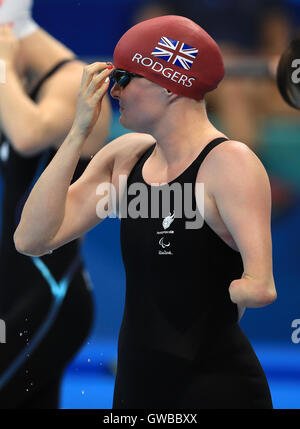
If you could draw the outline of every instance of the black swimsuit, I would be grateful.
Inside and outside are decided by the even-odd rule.
[[[230,247],[204,222],[202,227],[197,229],[186,229],[185,221],[192,221],[184,215],[184,207],[181,199],[183,218],[177,217],[180,207],[176,206],[172,192],[170,213],[159,212],[158,218],[126,217],[121,218],[121,245],[126,274],[126,293],[124,313],[119,337],[117,374],[114,395],[113,408],[173,409],[236,408],[272,408],[272,402],[266,377],[253,349],[239,326],[237,306],[230,300],[228,289],[232,280],[240,278],[243,273],[243,265],[240,253]],[[206,155],[216,146],[227,139],[219,138],[208,144],[193,163],[176,179],[169,183],[192,184],[192,208],[196,211],[195,184],[198,171]],[[143,184],[150,192],[151,188],[143,179],[142,168],[154,149],[155,144],[140,158],[128,177],[128,187],[134,183]],[[137,196],[134,192],[127,195],[127,209]],[[148,204],[152,208],[151,198],[149,191]]]
[[[13,235],[19,220],[23,206],[34,182],[57,152],[52,148],[30,158],[24,157],[16,151],[3,135],[0,146],[0,166],[3,182],[2,221],[0,252],[0,318],[6,322],[6,344],[0,345],[0,408],[57,408],[59,385],[62,374],[66,366],[81,346],[89,333],[93,320],[93,303],[91,291],[81,259],[79,239],[74,241],[41,258],[33,258],[22,255],[16,251],[13,240]],[[67,62],[73,60],[65,60],[58,64],[44,76],[29,96],[34,100],[43,83]],[[88,161],[80,160],[72,181],[77,180],[86,168]]]

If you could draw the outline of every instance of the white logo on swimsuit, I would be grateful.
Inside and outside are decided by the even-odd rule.
[[[164,229],[167,229],[171,224],[174,221],[175,213],[173,212],[172,216],[170,212],[170,215],[165,218],[162,223]]]
[[[161,245],[163,249],[170,246],[170,242],[166,244],[163,242],[163,237],[159,240],[159,244]]]
[[[1,146],[0,149],[0,157],[2,162],[7,162],[8,158],[9,158],[9,154],[10,150],[9,143],[6,141],[4,141]]]

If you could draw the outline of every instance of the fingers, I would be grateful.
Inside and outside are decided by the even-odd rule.
[[[109,87],[109,76],[112,72],[114,68],[111,63],[103,63],[97,62],[92,64],[91,64],[84,67],[81,86],[79,94],[79,98],[85,103],[87,103],[93,108],[100,102],[107,91]]]
[[[81,94],[86,100],[90,100],[92,106],[96,106],[103,97],[107,91],[109,87],[109,76],[112,72],[114,68],[112,64],[102,63],[97,62],[90,65],[84,67],[81,89]]]
[[[94,105],[99,103],[99,101],[103,98],[109,87],[109,78],[107,77],[103,83],[100,88],[97,89],[92,98],[92,102]]]
[[[106,69],[101,72],[102,73],[96,74],[94,74],[88,86],[87,90],[87,94],[90,95],[94,94],[95,91],[99,89],[99,88],[108,77],[109,79],[109,76],[112,71],[112,69]]]
[[[94,76],[100,72],[107,70],[109,70],[108,67],[112,67],[106,63],[102,62],[96,62],[91,64],[84,67],[83,72],[82,78],[81,87],[84,88],[88,87]],[[110,69],[110,73],[112,70],[114,69]]]

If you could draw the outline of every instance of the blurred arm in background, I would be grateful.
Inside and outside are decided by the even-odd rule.
[[[0,58],[6,62],[6,83],[1,85],[0,100],[0,109],[1,127],[16,150],[24,155],[29,156],[39,152],[50,146],[58,147],[68,133],[74,118],[79,88],[85,63],[76,58],[75,54],[44,30],[40,28],[29,36],[18,41],[13,34],[11,29],[2,27],[0,31]],[[109,132],[111,112],[110,103],[107,95],[103,101],[103,109],[101,117],[97,123],[83,150],[82,157],[89,157],[94,154],[105,144]],[[74,60],[67,63],[45,82],[38,94],[37,100],[33,101],[28,94],[34,88],[41,78],[59,62],[66,59]],[[10,54],[6,52],[11,47]]]

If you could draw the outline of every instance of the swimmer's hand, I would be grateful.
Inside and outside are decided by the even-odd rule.
[[[0,25],[0,59],[6,63],[6,65],[10,65],[15,67],[16,59],[19,52],[19,48],[20,44],[18,40],[15,36],[12,30],[12,26],[9,24]]]
[[[81,84],[79,92],[75,117],[73,124],[72,129],[76,134],[85,139],[91,132],[99,117],[103,98],[109,87],[109,76],[113,70],[113,66],[106,63],[96,62],[84,67]]]

